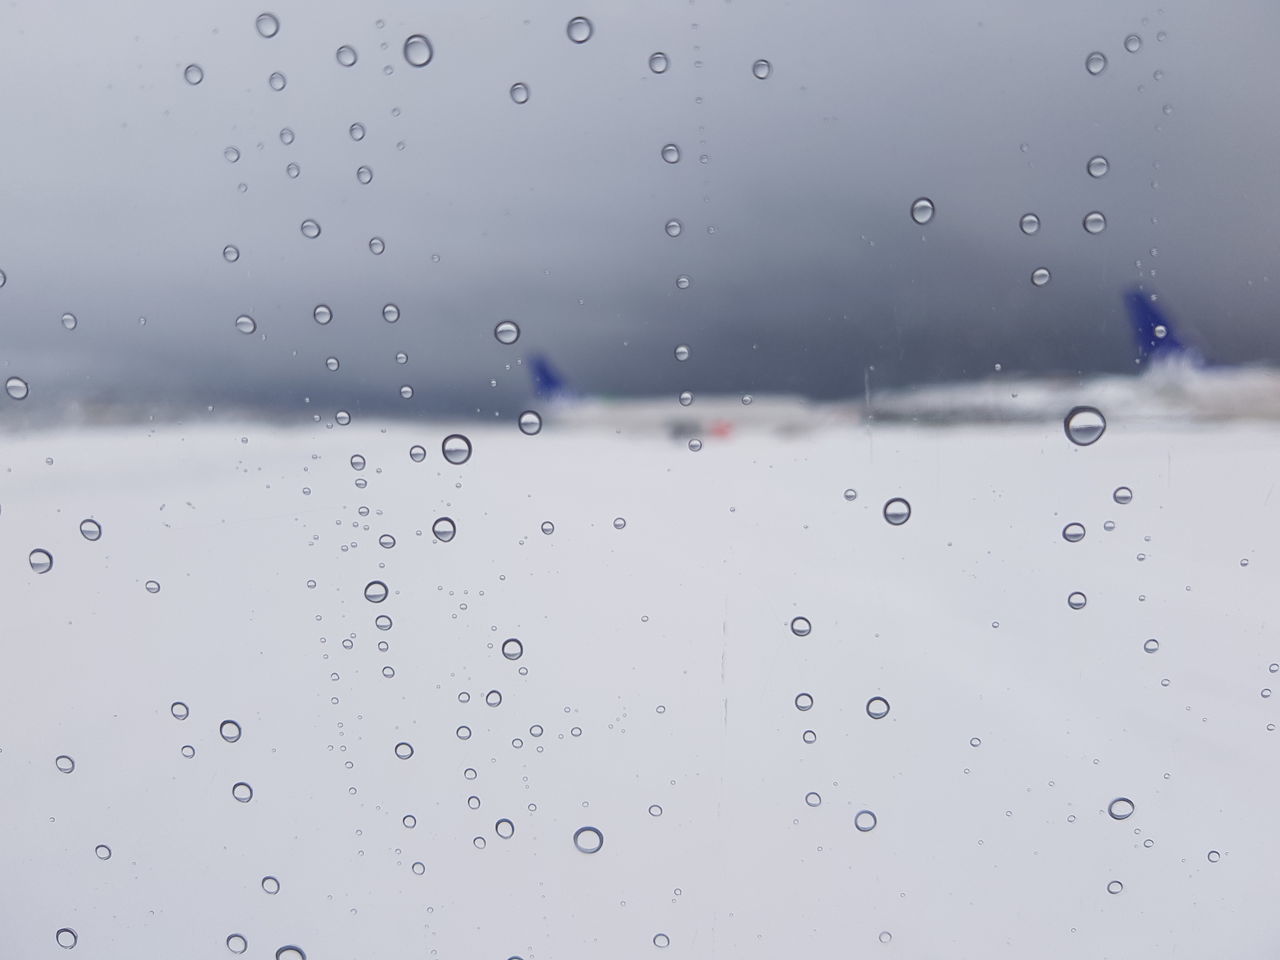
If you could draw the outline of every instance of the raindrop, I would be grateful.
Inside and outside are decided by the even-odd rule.
[[[681,344],[675,348],[674,353],[675,359],[678,361],[683,362],[688,360],[690,355],[690,349],[687,345]]]
[[[501,344],[508,345],[515,343],[519,339],[520,333],[520,328],[513,320],[501,320],[494,328],[494,336]]]
[[[616,517],[612,522],[613,527],[618,530],[623,530],[626,526],[626,520],[622,517]]]
[[[28,396],[29,390],[28,383],[22,378],[15,376],[11,376],[6,380],[5,387],[7,395],[14,400],[23,400]]]
[[[851,502],[857,499],[857,491],[853,488],[846,488],[843,492],[843,496],[846,501]]]
[[[495,832],[501,839],[509,839],[514,835],[515,827],[512,821],[506,818],[503,818],[496,821],[495,826]]]
[[[575,831],[573,838],[574,845],[581,853],[594,854],[602,848],[604,839],[601,830],[591,826],[584,826]]]
[[[220,724],[219,731],[220,735],[225,742],[232,743],[237,742],[241,737],[242,733],[240,725],[236,721],[227,719]]]
[[[1106,888],[1108,893],[1114,895],[1121,893],[1124,890],[1123,883],[1117,880],[1113,880],[1108,883]]]
[[[663,933],[655,934],[652,941],[655,947],[661,948],[665,948],[669,946],[670,942],[669,936]]]
[[[1071,543],[1075,543],[1080,541],[1085,537],[1086,531],[1083,524],[1076,522],[1072,522],[1063,527],[1062,534],[1063,539]]]
[[[910,214],[913,221],[920,225],[928,224],[933,218],[935,214],[935,207],[933,201],[926,197],[922,197],[915,200],[912,204],[910,210]]]
[[[400,311],[397,305],[390,303],[383,306],[382,315],[386,323],[396,323],[400,317]]]
[[[74,948],[78,941],[78,937],[75,931],[71,928],[60,928],[56,933],[55,937],[57,944],[61,947],[68,949]]]
[[[1142,44],[1142,40],[1140,36],[1136,34],[1130,34],[1124,38],[1124,47],[1127,52],[1136,53],[1141,49]]]
[[[442,452],[446,461],[455,465],[461,465],[468,461],[472,453],[472,446],[470,440],[463,434],[451,434],[442,440]]]
[[[531,410],[526,410],[520,413],[518,420],[518,425],[521,432],[526,435],[531,436],[538,434],[542,428],[542,418],[538,412]]]
[[[359,454],[353,454],[350,460],[350,464],[354,470],[361,471],[365,469],[367,463],[365,458]]]
[[[356,51],[352,46],[344,44],[337,48],[335,55],[338,63],[345,67],[351,67],[357,62],[358,56]]]
[[[264,876],[261,881],[262,890],[270,895],[274,895],[278,893],[280,889],[280,882],[275,876]]]
[[[1111,818],[1118,821],[1128,819],[1134,812],[1135,806],[1132,800],[1126,797],[1119,797],[1112,800],[1108,806],[1108,813]]]
[[[687,275],[681,275],[677,277],[675,284],[677,288],[682,290],[690,288],[691,280]]]
[[[700,438],[692,438],[687,442],[688,449],[692,452],[699,452],[702,448],[703,444]]]
[[[982,742],[980,738],[975,737],[971,738],[969,742],[971,746],[975,748],[980,747]]]
[[[426,449],[420,445],[415,445],[410,448],[409,454],[412,461],[417,462],[424,462],[426,455]]]
[[[407,814],[402,819],[403,826],[409,829],[412,829],[416,827],[417,821],[415,816],[411,814]]]
[[[1113,492],[1113,499],[1117,504],[1124,505],[1129,504],[1133,498],[1133,493],[1131,489],[1126,486],[1119,486]]]
[[[1026,213],[1020,218],[1019,225],[1022,232],[1027,235],[1034,235],[1040,230],[1040,219],[1035,213]]]
[[[888,931],[882,931],[878,936],[879,942],[888,944],[892,939],[892,934]]]
[[[237,247],[233,245],[228,245],[223,248],[222,254],[225,260],[231,264],[239,260],[240,253]]]
[[[809,744],[815,743],[817,739],[817,735],[815,731],[811,730],[805,730],[802,734],[802,739],[804,743]]]
[[[30,550],[29,557],[29,563],[32,571],[38,574],[43,574],[47,573],[52,569],[53,563],[53,558],[50,552],[40,548]]]
[[[283,73],[276,71],[269,76],[269,85],[272,90],[278,92],[283,90],[287,84],[287,79]]]
[[[860,832],[869,832],[875,828],[878,822],[875,813],[869,810],[862,810],[855,815],[854,822],[855,828]]]
[[[816,792],[810,792],[805,795],[805,803],[811,807],[816,807],[821,805],[822,800],[820,795]]]
[[[803,692],[796,695],[794,702],[796,708],[802,712],[806,712],[813,708],[814,703],[814,699],[812,695],[806,692]]]
[[[678,397],[678,402],[683,406],[688,406],[692,404],[694,400],[694,396],[691,391],[685,390],[680,393]]]
[[[190,745],[184,745],[181,749],[182,756],[189,759],[195,756],[195,748]]]
[[[373,176],[373,172],[370,167],[363,165],[357,168],[356,174],[358,181],[364,185],[371,183]]]
[[[1108,62],[1106,56],[1100,52],[1096,51],[1089,54],[1085,63],[1088,73],[1092,75],[1098,75],[1104,71]]]
[[[412,757],[414,753],[414,748],[407,742],[400,742],[395,745],[394,750],[395,756],[402,760],[406,760]]]
[[[470,739],[472,732],[468,726],[464,725],[456,727],[455,734],[459,740],[466,740]]]
[[[252,799],[253,793],[252,787],[246,782],[241,781],[234,784],[232,788],[232,794],[235,800],[242,803],[247,803]]]
[[[230,163],[236,163],[240,158],[240,151],[234,146],[229,146],[224,149],[224,158]]]
[[[765,59],[758,59],[753,63],[752,72],[755,77],[760,80],[765,80],[771,75],[771,65],[769,61]]]
[[[171,704],[170,712],[172,716],[176,719],[180,721],[187,719],[189,715],[189,707],[184,702],[176,701]]]
[[[375,618],[375,625],[379,630],[384,631],[390,630],[393,624],[392,619],[388,616],[384,615],[380,615]],[[379,649],[382,649],[381,644]]]
[[[1102,232],[1106,227],[1106,221],[1105,217],[1101,212],[1093,211],[1086,215],[1083,220],[1083,227],[1087,233],[1096,235]]]
[[[504,641],[501,648],[502,655],[509,660],[519,660],[523,654],[523,646],[521,641],[515,638],[511,638]]]
[[[866,705],[866,713],[873,719],[881,719],[888,715],[890,708],[888,701],[882,697],[878,696],[870,699]]]
[[[1079,610],[1085,607],[1087,600],[1085,594],[1079,591],[1075,591],[1068,595],[1067,601],[1069,606],[1072,610]]]
[[[370,239],[368,245],[371,252],[375,255],[381,255],[385,250],[385,243],[382,238],[374,236]]]
[[[384,534],[379,537],[379,545],[386,549],[392,549],[396,544],[396,539],[390,534]]]
[[[100,844],[95,847],[95,854],[97,858],[104,861],[110,859],[112,855],[112,852],[110,847],[104,844]]]
[[[1102,413],[1096,408],[1089,406],[1078,406],[1071,409],[1064,419],[1064,430],[1069,440],[1080,446],[1088,446],[1097,441],[1103,434],[1106,428],[1106,420]]]
[[[264,38],[272,38],[276,36],[279,30],[280,26],[278,18],[273,14],[268,12],[264,12],[257,17],[255,24],[258,34]]]
[[[498,707],[502,702],[502,696],[499,690],[489,690],[485,697],[485,704],[491,707]]]
[[[298,164],[291,162],[286,167],[287,176],[292,179],[296,179],[300,173],[300,168]]]
[[[440,517],[433,522],[432,530],[433,535],[441,542],[449,542],[456,536],[456,524],[450,517]]]
[[[415,34],[406,39],[403,46],[403,55],[405,59],[411,66],[422,67],[430,63],[433,56],[433,48],[428,38],[420,34]]]
[[[187,83],[191,85],[197,85],[201,83],[204,78],[204,73],[202,68],[197,64],[188,64],[184,71],[184,77]]]
[[[792,633],[799,637],[804,637],[810,634],[812,629],[810,621],[806,618],[801,616],[797,616],[791,621],[790,626]]]
[[[321,234],[321,226],[315,220],[307,219],[301,222],[300,228],[302,235],[309,239],[315,239]]]
[[[883,508],[883,515],[886,521],[892,525],[899,526],[906,523],[911,515],[911,507],[908,501],[902,498],[893,498],[886,502]]]
[[[661,148],[661,156],[664,161],[670,164],[674,164],[678,162],[680,158],[680,152],[678,146],[673,143],[668,143]]]
[[[1031,281],[1034,286],[1041,287],[1045,285],[1050,281],[1051,277],[1050,271],[1044,267],[1034,269],[1031,275]]]
[[[1219,851],[1215,850],[1208,851],[1207,858],[1208,862],[1215,863],[1220,862],[1221,855]]]
[[[566,30],[568,38],[576,44],[583,44],[592,37],[593,27],[591,21],[584,17],[573,17],[568,23]]]
[[[328,370],[332,372],[338,371],[340,367],[340,362],[338,358],[333,356],[326,358],[325,365]]]
[[[69,755],[60,755],[55,758],[55,766],[58,771],[67,774],[73,772],[75,768],[75,762]]]
[[[651,804],[648,809],[649,814],[653,817],[660,817],[663,812],[663,808],[657,804]]]
[[[275,955],[275,960],[306,960],[306,954],[301,948],[293,945],[287,945],[277,949]]]
[[[366,129],[362,123],[357,122],[350,125],[349,130],[349,135],[352,140],[358,142],[364,139],[366,134]]]
[[[387,597],[389,592],[386,584],[379,580],[373,580],[368,583],[364,589],[364,596],[369,602],[376,603],[382,603]]]
[[[662,52],[655,52],[649,56],[648,62],[650,70],[656,74],[664,74],[668,68],[669,64],[667,55]]]
[[[159,583],[154,580],[149,580],[145,582],[144,587],[146,591],[152,594],[157,594],[161,588]]]
[[[287,146],[292,144],[295,139],[294,131],[290,128],[286,127],[281,129],[279,136],[282,143]]]
[[[243,334],[253,334],[256,330],[256,321],[251,316],[245,315],[241,315],[235,319],[235,328]]]
[[[513,102],[517,104],[523,104],[527,103],[530,97],[530,92],[529,88],[526,84],[518,82],[512,85],[509,90],[509,94]]]
[[[1109,161],[1103,156],[1100,155],[1090,158],[1087,164],[1087,171],[1090,177],[1095,178],[1100,178],[1106,175],[1109,169]]]

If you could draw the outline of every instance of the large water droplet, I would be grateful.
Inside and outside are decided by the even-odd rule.
[[[321,228],[317,221],[311,219],[307,219],[301,222],[300,228],[302,235],[309,239],[316,239],[321,233]]]
[[[1087,166],[1088,175],[1094,178],[1100,178],[1106,175],[1109,169],[1109,163],[1105,157],[1098,155],[1089,159]]]
[[[510,638],[503,642],[501,649],[502,655],[509,660],[517,660],[521,658],[524,652],[522,642],[518,639],[514,638]]]
[[[261,887],[268,895],[275,895],[279,893],[280,887],[280,882],[275,876],[264,876],[261,881]]]
[[[514,835],[515,827],[512,821],[506,818],[503,818],[496,821],[495,826],[495,832],[501,839],[509,839]]]
[[[1108,61],[1105,55],[1100,52],[1096,51],[1089,54],[1086,60],[1085,65],[1088,73],[1095,76],[1100,74],[1106,69]]]
[[[878,821],[875,813],[869,810],[864,809],[856,814],[854,820],[854,826],[860,832],[869,832],[875,828]]]
[[[682,232],[682,225],[680,220],[674,218],[667,221],[664,228],[667,235],[672,238],[678,237]]]
[[[388,587],[383,581],[377,580],[373,580],[368,583],[364,589],[364,596],[370,603],[380,603],[386,600],[389,593]]]
[[[592,37],[593,27],[591,21],[584,17],[579,16],[571,19],[567,24],[566,31],[568,38],[576,44],[583,44]]]
[[[109,860],[112,855],[111,849],[108,845],[100,844],[95,847],[95,856],[101,860]]]
[[[754,77],[760,80],[765,80],[771,75],[771,63],[766,59],[758,59],[753,63],[752,70]]]
[[[1046,285],[1051,279],[1051,273],[1046,267],[1040,267],[1032,271],[1031,280],[1033,286],[1041,287]]]
[[[371,252],[375,255],[381,255],[385,250],[385,241],[381,238],[376,236],[369,239],[368,246]]]
[[[271,74],[268,80],[270,88],[274,91],[279,92],[283,90],[287,84],[287,78],[282,72],[276,71]]]
[[[1106,888],[1108,893],[1114,895],[1121,893],[1124,889],[1122,881],[1113,880],[1108,883]]]
[[[361,123],[357,122],[350,125],[349,130],[349,135],[352,140],[358,142],[363,140],[366,135],[366,127]]]
[[[1091,406],[1078,406],[1071,409],[1064,419],[1064,430],[1069,440],[1078,445],[1083,446],[1091,445],[1102,436],[1106,428],[1106,419],[1098,409]]]
[[[456,536],[456,524],[450,517],[440,517],[433,522],[432,529],[433,534],[439,541],[448,543]]]
[[[1067,599],[1069,607],[1073,610],[1079,610],[1084,608],[1087,603],[1087,597],[1083,592],[1077,591],[1070,593]]]
[[[184,71],[184,77],[187,83],[191,85],[197,85],[201,83],[204,78],[204,73],[202,68],[197,64],[188,64]]]
[[[537,434],[541,431],[543,423],[541,416],[538,412],[531,410],[525,410],[519,415],[518,424],[520,431],[527,436],[532,436]]]
[[[652,72],[656,74],[661,74],[665,73],[669,65],[669,61],[666,54],[659,51],[651,54],[648,61],[649,67]]]
[[[365,164],[357,168],[356,175],[359,182],[364,185],[368,185],[373,180],[373,170]]]
[[[661,948],[665,948],[669,946],[670,942],[669,936],[664,933],[659,933],[654,935],[652,941],[655,947]]]
[[[680,152],[678,146],[673,143],[668,143],[662,147],[661,152],[662,159],[669,164],[674,164],[678,162],[680,158]]]
[[[594,854],[602,848],[604,839],[601,831],[593,826],[584,826],[575,831],[573,838],[574,845],[581,853]]]
[[[888,701],[882,697],[879,696],[869,699],[866,705],[866,711],[869,717],[873,719],[881,719],[888,715],[890,708]]]
[[[234,784],[232,788],[232,794],[235,800],[242,803],[247,803],[252,799],[253,793],[252,787],[246,782],[241,781]]]
[[[513,320],[501,320],[494,328],[494,336],[501,344],[508,345],[515,343],[519,339],[520,333],[520,328]]]
[[[1130,817],[1134,812],[1135,806],[1132,800],[1126,797],[1118,797],[1110,802],[1108,806],[1108,813],[1111,818],[1117,820],[1124,820]]]
[[[908,501],[902,498],[893,498],[886,502],[883,508],[883,515],[886,521],[892,525],[898,526],[906,523],[911,515],[911,507]]]
[[[1136,34],[1131,34],[1125,37],[1123,44],[1126,51],[1132,53],[1136,53],[1142,48],[1142,40],[1140,36]]]
[[[1119,486],[1113,492],[1113,499],[1117,504],[1126,505],[1133,501],[1133,493],[1131,489],[1126,486]]]
[[[688,360],[690,355],[690,349],[687,345],[681,344],[676,346],[674,353],[675,360],[682,362]]]
[[[918,224],[923,225],[928,224],[933,218],[935,214],[935,206],[932,200],[926,197],[920,197],[913,202],[910,209],[910,213],[912,220]]]
[[[1156,653],[1160,647],[1160,642],[1154,638],[1145,640],[1143,646],[1144,652],[1151,654]]]
[[[1085,537],[1086,531],[1084,525],[1078,522],[1072,522],[1063,527],[1062,534],[1063,539],[1071,543],[1075,543],[1080,541]]]
[[[52,555],[49,551],[38,548],[30,551],[29,556],[29,563],[32,570],[38,574],[43,574],[47,573],[52,569],[53,563],[53,559]]]
[[[66,949],[70,949],[75,947],[78,941],[78,936],[72,928],[66,927],[56,930],[55,939],[58,945]]]
[[[446,461],[455,465],[460,465],[466,463],[472,455],[472,446],[470,440],[463,434],[451,434],[442,440],[442,452]]]
[[[29,390],[28,383],[20,377],[12,376],[6,380],[5,387],[7,395],[14,400],[23,400],[28,396]]]
[[[1019,225],[1022,232],[1027,235],[1034,235],[1040,230],[1040,218],[1035,213],[1026,213],[1020,218]]]
[[[180,701],[176,701],[171,704],[170,712],[172,716],[176,719],[180,721],[187,719],[189,715],[189,709],[188,705]]]
[[[358,58],[357,52],[352,46],[344,44],[338,47],[335,54],[337,62],[344,67],[351,67],[357,62]]]
[[[160,584],[154,580],[147,580],[144,585],[145,590],[152,594],[157,594],[161,588]]]
[[[519,82],[514,84],[510,87],[509,94],[513,102],[517,104],[523,104],[527,103],[530,97],[530,91],[528,85]]]
[[[409,742],[400,742],[395,745],[394,750],[395,756],[400,759],[405,760],[411,758],[414,754],[414,748]]]
[[[229,743],[235,743],[242,737],[242,731],[240,725],[236,721],[228,719],[221,722],[219,729],[219,733],[222,739]]]
[[[430,63],[433,56],[433,48],[428,38],[420,34],[414,34],[406,39],[403,46],[403,55],[406,62],[415,67],[422,67]]]
[[[811,807],[816,807],[821,805],[822,799],[819,793],[811,791],[804,796],[805,804]]]
[[[1106,220],[1104,215],[1098,211],[1092,211],[1085,216],[1083,220],[1083,226],[1086,232],[1090,234],[1100,234],[1106,227]]]
[[[279,31],[280,25],[278,18],[273,14],[269,12],[263,12],[256,18],[255,25],[257,32],[264,38],[272,38],[276,36]]]
[[[389,303],[383,306],[382,315],[386,323],[396,323],[400,317],[400,311],[397,305],[393,303]]]
[[[800,711],[805,712],[809,711],[814,706],[814,699],[812,695],[806,692],[803,692],[796,695],[794,702],[795,707]]]
[[[69,755],[60,755],[55,758],[55,766],[58,771],[68,775],[75,770],[75,761]]]
[[[790,627],[793,634],[800,637],[808,636],[812,630],[811,622],[806,617],[798,616],[791,621]]]
[[[256,321],[250,315],[241,315],[235,319],[235,328],[243,334],[253,334],[256,330]]]

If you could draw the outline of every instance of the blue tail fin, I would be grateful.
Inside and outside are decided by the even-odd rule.
[[[1176,335],[1173,326],[1149,295],[1137,290],[1132,290],[1125,295],[1132,331],[1135,337],[1140,356],[1143,361],[1159,361],[1174,357],[1189,357],[1193,354]]]
[[[535,354],[530,357],[530,370],[536,396],[543,399],[550,399],[568,396],[570,393],[563,378],[556,372],[545,355]]]

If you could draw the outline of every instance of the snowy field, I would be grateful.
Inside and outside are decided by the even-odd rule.
[[[1072,446],[1060,424],[832,427],[790,437],[744,431],[689,452],[683,441],[603,431],[399,423],[286,429],[253,423],[57,430],[4,436],[0,464],[0,808],[8,825],[0,919],[7,957],[63,956],[55,932],[75,930],[74,958],[219,957],[245,937],[245,956],[328,958],[974,958],[1274,957],[1280,938],[1274,902],[1280,861],[1275,673],[1280,441],[1277,423],[1140,424],[1115,415],[1098,444]],[[475,444],[469,463],[446,463],[440,441],[458,429]],[[910,520],[894,527],[881,512],[894,496],[911,502]],[[580,853],[573,835],[587,825],[604,835],[598,853]],[[448,543],[431,535],[444,515],[457,525]],[[53,555],[48,573],[32,571],[33,548]],[[381,604],[363,595],[375,579],[390,590]],[[1123,796],[1134,813],[1114,820],[1107,807]],[[1071,521],[1088,531],[1076,544],[1061,535]],[[101,524],[99,540],[81,536],[84,518]],[[872,697],[888,701],[887,717],[869,716]],[[234,743],[219,734],[228,718],[242,730]]]

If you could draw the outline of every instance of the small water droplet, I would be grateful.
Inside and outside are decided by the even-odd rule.
[[[516,82],[510,87],[509,94],[513,102],[521,105],[527,103],[530,97],[530,90],[527,84],[520,82]]]
[[[1089,406],[1078,406],[1071,409],[1064,419],[1064,431],[1070,441],[1080,446],[1087,446],[1096,442],[1106,430],[1106,419],[1097,408]]]
[[[515,343],[519,339],[520,331],[518,324],[511,320],[507,319],[499,322],[494,329],[494,336],[501,344],[508,345]]]
[[[100,844],[95,847],[95,854],[97,858],[104,861],[110,859],[112,855],[111,849],[108,845]]]
[[[1142,44],[1142,40],[1140,36],[1136,34],[1130,34],[1124,38],[1124,47],[1127,52],[1136,53],[1141,49]]]
[[[184,702],[176,701],[171,704],[170,712],[172,716],[176,719],[180,721],[187,719],[189,715],[189,708]]]
[[[804,796],[805,804],[811,807],[816,807],[821,805],[822,800],[820,794],[811,791]]]
[[[1219,862],[1221,858],[1220,852],[1216,850],[1212,850],[1208,852],[1207,857],[1208,862],[1215,863]]]
[[[316,239],[321,233],[321,228],[317,221],[311,219],[307,219],[301,222],[300,228],[302,235],[309,239]]]
[[[1121,893],[1124,890],[1123,883],[1117,880],[1113,880],[1108,883],[1106,888],[1108,893],[1114,895]]]
[[[687,345],[681,344],[674,349],[674,355],[676,360],[682,362],[688,360],[690,353],[690,349]]]
[[[238,261],[240,254],[240,252],[236,246],[232,245],[225,245],[222,252],[225,261],[232,263]]]
[[[503,839],[509,839],[514,836],[515,828],[514,823],[509,819],[503,818],[496,821],[494,827],[496,835]]]
[[[305,952],[299,947],[292,945],[286,945],[277,949],[275,955],[275,960],[307,960]]]
[[[604,840],[602,832],[593,826],[584,826],[575,831],[573,838],[574,845],[581,852],[587,854],[594,854],[602,848]]]
[[[261,881],[261,887],[268,895],[277,895],[280,889],[280,882],[275,876],[264,876]]]
[[[661,148],[661,156],[664,161],[670,164],[674,164],[678,162],[680,158],[680,152],[678,146],[673,143],[668,143]]]
[[[29,556],[29,563],[32,571],[38,574],[43,574],[47,573],[52,569],[53,563],[53,559],[52,555],[49,551],[38,548],[30,551]]]
[[[757,59],[752,66],[752,72],[755,78],[762,80],[767,79],[771,74],[772,68],[770,62],[766,59]]]
[[[665,73],[669,65],[669,61],[666,54],[659,51],[651,54],[648,61],[649,67],[652,72],[656,74],[661,74]]]
[[[382,238],[375,236],[368,241],[368,246],[372,254],[377,255],[381,255],[385,250],[385,243]]]
[[[430,63],[433,57],[433,48],[428,38],[420,34],[413,34],[406,39],[403,46],[403,56],[407,63],[414,67],[422,67]]]
[[[593,33],[593,25],[589,19],[579,16],[571,19],[567,24],[566,31],[568,38],[576,44],[581,44],[590,39]]]
[[[280,130],[279,137],[282,143],[287,146],[293,144],[295,140],[295,132],[290,128],[286,127]]]
[[[233,164],[239,161],[241,155],[239,150],[234,146],[229,146],[224,149],[224,157],[228,162]]]
[[[1096,51],[1089,54],[1086,60],[1085,65],[1088,73],[1095,76],[1100,74],[1106,69],[1108,61],[1105,55],[1100,52]]]
[[[316,323],[322,325],[326,325],[332,320],[333,316],[331,308],[325,304],[318,304],[313,311],[313,317]]]
[[[1090,177],[1095,178],[1100,178],[1106,175],[1109,170],[1109,161],[1104,157],[1100,155],[1090,158],[1087,164],[1087,171]]]
[[[1067,601],[1069,606],[1072,610],[1079,610],[1085,607],[1087,603],[1087,598],[1083,592],[1075,591],[1068,595]]]
[[[204,78],[204,71],[199,65],[194,63],[188,65],[184,71],[184,77],[187,83],[194,86],[200,84]]]
[[[420,445],[415,445],[410,448],[409,454],[412,461],[417,462],[424,462],[426,455],[426,451],[424,447]]]
[[[382,315],[385,322],[390,323],[396,323],[400,318],[400,311],[397,305],[393,303],[387,303],[382,310]]]
[[[377,580],[373,580],[366,585],[363,592],[365,599],[372,603],[381,603],[387,598],[389,591],[387,586],[383,581]]]
[[[272,38],[276,36],[279,30],[280,26],[278,18],[274,14],[267,12],[263,12],[256,18],[255,25],[257,32],[264,38]]]
[[[241,737],[242,733],[240,725],[235,721],[230,719],[222,721],[219,728],[219,733],[222,739],[229,743],[236,743]]]
[[[253,796],[253,791],[251,786],[246,782],[241,781],[234,784],[232,788],[232,794],[235,800],[242,803],[249,803]]]
[[[277,92],[281,91],[287,86],[287,78],[282,72],[276,71],[271,74],[268,81],[271,89]]]
[[[932,200],[926,197],[920,197],[913,202],[910,209],[910,214],[913,221],[920,225],[928,224],[933,218],[935,214],[935,206]]]
[[[244,334],[253,334],[256,330],[256,321],[250,315],[241,315],[235,319],[235,329]]]
[[[470,739],[472,732],[470,728],[464,724],[456,728],[455,733],[456,737],[461,740],[466,740]]]
[[[814,702],[813,695],[803,692],[796,695],[794,702],[795,707],[802,712],[806,712],[813,708]]]
[[[287,176],[292,179],[296,179],[300,173],[300,168],[298,164],[291,162],[286,167]]]
[[[1085,537],[1086,531],[1083,524],[1076,522],[1072,522],[1063,527],[1062,534],[1063,539],[1071,543],[1075,543],[1080,541]]]
[[[75,761],[69,755],[60,755],[55,758],[55,766],[58,771],[68,775],[75,770]]]
[[[195,757],[195,748],[190,745],[184,745],[181,749],[182,756],[189,759]]]
[[[655,947],[662,948],[666,948],[670,945],[670,940],[669,936],[663,933],[654,934],[652,941]]]
[[[147,580],[144,585],[145,590],[152,594],[157,594],[161,589],[160,584],[154,580]]]
[[[1111,818],[1118,821],[1128,819],[1134,812],[1135,806],[1132,800],[1126,797],[1118,797],[1110,802],[1108,806],[1108,813]]]
[[[351,67],[357,62],[358,58],[357,52],[352,46],[344,44],[338,47],[335,54],[337,62],[344,67]]]
[[[878,821],[875,813],[869,810],[862,810],[855,815],[854,822],[854,826],[860,832],[871,832],[876,826]]]
[[[456,524],[450,517],[440,517],[433,522],[432,529],[432,533],[439,541],[448,543],[456,536]]]
[[[1034,235],[1040,230],[1040,218],[1035,213],[1026,213],[1020,218],[1019,225],[1022,232],[1027,235]]]
[[[899,526],[906,523],[911,515],[911,506],[908,501],[902,498],[893,498],[885,503],[882,511],[885,520],[892,525]]]
[[[881,719],[888,715],[890,711],[890,706],[887,700],[879,695],[868,700],[866,707],[866,713],[873,719]]]
[[[364,185],[371,183],[373,176],[373,172],[371,168],[365,165],[363,165],[357,168],[356,175],[359,182]]]
[[[395,745],[394,750],[395,756],[402,760],[406,760],[410,758],[414,755],[414,748],[407,742],[400,742]]]
[[[509,660],[517,660],[521,658],[524,652],[522,642],[518,639],[514,638],[510,638],[503,642],[501,649],[502,655]]]
[[[1113,500],[1118,504],[1125,505],[1130,503],[1133,499],[1133,493],[1131,489],[1126,486],[1119,486],[1113,492]]]
[[[1034,286],[1041,287],[1045,285],[1050,281],[1051,277],[1050,271],[1046,267],[1035,268],[1031,275],[1031,281]]]
[[[541,431],[543,423],[541,416],[538,412],[531,410],[525,410],[519,415],[518,424],[520,431],[527,436],[537,435]]]
[[[451,434],[442,440],[442,452],[445,460],[451,464],[458,465],[465,464],[470,458],[472,454],[472,446],[470,440],[463,434]]]
[[[843,493],[844,499],[849,502],[856,500],[858,495],[856,490],[853,488],[846,488]]]
[[[78,936],[72,928],[66,927],[56,930],[55,939],[58,945],[63,948],[68,949],[74,948],[78,941]]]
[[[361,123],[357,122],[350,125],[349,130],[349,135],[352,140],[358,142],[364,139],[366,135],[366,127]]]

